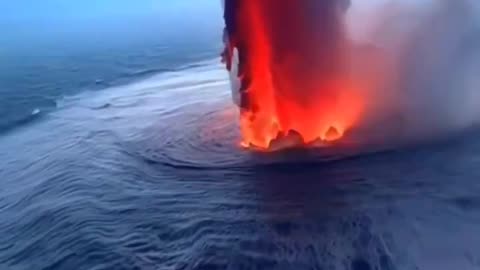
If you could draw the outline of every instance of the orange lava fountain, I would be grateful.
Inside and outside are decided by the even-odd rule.
[[[280,140],[292,133],[300,136],[303,144],[309,144],[317,141],[330,142],[339,140],[360,118],[363,112],[364,102],[349,72],[349,45],[345,37],[342,19],[345,8],[340,0],[232,0],[230,4],[234,5],[233,22],[235,26],[228,29],[227,67],[231,68],[231,59],[234,48],[238,50],[239,58],[239,78],[241,82],[241,129],[243,146],[268,149],[275,140]]]

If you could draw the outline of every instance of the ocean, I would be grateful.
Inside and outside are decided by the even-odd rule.
[[[231,99],[228,76],[220,60],[222,28],[204,34],[155,35],[155,28],[141,33],[133,31],[113,37],[72,39],[66,38],[60,42],[17,43],[2,48],[0,58],[0,269],[10,270],[115,269],[204,269],[347,269],[351,270],[456,269],[480,269],[480,169],[480,132],[474,129],[432,142],[385,149],[373,152],[349,154],[323,150],[296,150],[273,153],[256,153],[239,147],[238,112]]]

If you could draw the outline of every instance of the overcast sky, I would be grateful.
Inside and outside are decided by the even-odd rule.
[[[0,36],[0,46],[14,43],[21,40],[24,44],[26,40],[38,42],[54,38],[59,39],[63,37],[104,35],[109,36],[116,35],[145,33],[152,35],[164,36],[169,35],[190,35],[221,31],[223,24],[221,13],[221,5],[219,0],[70,0],[7,0],[0,2],[0,28],[3,32]]]
[[[211,14],[220,10],[221,6],[219,1],[205,0],[40,0],[17,0],[13,1],[0,1],[0,9],[2,13],[0,20],[5,21],[29,21],[42,20],[46,21],[65,20],[100,19],[114,19],[120,16],[133,17],[137,16],[160,15],[169,18],[179,17],[183,13],[191,15]]]

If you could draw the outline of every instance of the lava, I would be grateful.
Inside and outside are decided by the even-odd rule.
[[[285,137],[292,132],[300,135],[303,145],[318,141],[332,142],[341,139],[347,131],[355,125],[361,118],[365,101],[359,90],[359,85],[350,74],[349,56],[350,46],[345,34],[343,19],[349,1],[337,0],[226,0],[225,5],[226,37],[227,46],[224,55],[228,70],[232,69],[233,52],[238,50],[238,77],[241,83],[240,90],[240,122],[242,137],[242,145],[246,147],[252,146],[263,149],[268,149],[274,141]]]

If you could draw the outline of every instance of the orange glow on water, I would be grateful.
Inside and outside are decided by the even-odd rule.
[[[339,140],[362,116],[364,101],[353,79],[345,72],[332,72],[325,76],[325,64],[323,60],[340,65],[348,53],[345,44],[331,42],[321,35],[312,33],[317,30],[302,19],[306,5],[298,4],[307,1],[289,0],[243,0],[239,6],[237,18],[239,28],[232,40],[232,45],[239,49],[241,64],[239,77],[244,85],[242,100],[243,104],[240,114],[240,122],[242,137],[242,146],[247,147],[253,146],[262,149],[268,149],[274,140],[282,138],[292,131],[300,135],[303,143],[307,144],[317,141],[331,142]],[[315,51],[326,52],[309,54],[301,50]],[[279,38],[278,30],[288,34]],[[293,40],[281,40],[286,37]]]

